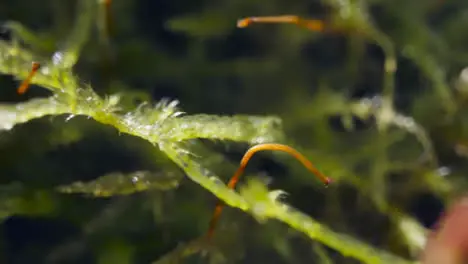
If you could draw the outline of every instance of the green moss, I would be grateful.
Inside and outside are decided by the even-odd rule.
[[[284,117],[295,130],[306,122],[309,127],[319,126],[313,131],[302,129],[301,145],[305,145],[307,155],[315,160],[340,183],[348,183],[357,189],[359,193],[377,207],[376,211],[385,214],[399,230],[411,230],[402,239],[415,254],[423,245],[413,238],[424,235],[425,230],[406,215],[394,211],[388,200],[387,173],[400,165],[390,162],[389,148],[402,137],[401,130],[415,136],[423,150],[420,161],[430,160],[430,168],[416,175],[424,178],[417,183],[446,198],[453,187],[432,170],[437,167],[436,153],[425,127],[407,113],[395,109],[395,80],[397,55],[409,58],[422,72],[435,90],[436,98],[450,117],[456,112],[443,64],[444,56],[436,52],[437,48],[424,44],[433,40],[425,25],[409,24],[411,14],[404,12],[395,18],[409,26],[403,30],[381,30],[368,14],[368,4],[382,5],[391,10],[386,1],[322,1],[333,9],[333,22],[344,27],[347,34],[362,37],[360,44],[367,42],[376,44],[385,56],[379,69],[382,73],[381,93],[373,99],[349,100],[343,93],[333,92],[327,87],[325,92],[312,100],[302,93],[283,107],[283,115],[217,115],[184,113],[177,100],[162,100],[156,103],[146,102],[128,111],[133,102],[119,91],[127,87],[116,89],[115,94],[100,96],[97,88],[83,82],[74,70],[96,26],[101,40],[105,40],[102,7],[97,7],[98,1],[79,1],[75,24],[68,37],[52,44],[16,22],[11,22],[7,25],[14,33],[13,41],[0,41],[0,72],[21,80],[27,77],[32,61],[40,61],[42,66],[31,82],[48,90],[51,94],[46,98],[34,98],[22,103],[0,105],[0,130],[14,132],[15,127],[39,118],[55,116],[69,120],[77,116],[83,116],[123,133],[143,139],[176,164],[192,181],[228,205],[247,213],[264,225],[273,220],[280,221],[311,239],[337,251],[344,257],[351,257],[366,263],[411,263],[409,261],[365,243],[355,237],[334,231],[327,225],[291,207],[281,200],[282,191],[272,190],[259,181],[251,180],[237,192],[228,188],[211,169],[228,167],[227,162],[209,150],[203,149],[204,156],[193,150],[194,140],[203,139],[254,144],[269,142],[296,142],[285,135],[282,125]],[[147,54],[149,58],[163,59],[159,74],[172,77],[184,74],[195,78],[183,81],[197,88],[204,86],[206,75],[217,73],[228,77],[231,71],[245,76],[254,85],[267,80],[273,84],[277,81],[272,75],[283,68],[294,77],[300,70],[290,67],[272,59],[250,59],[242,58],[230,63],[210,63],[202,59],[208,52],[196,44],[179,62],[168,55]],[[163,168],[160,173],[145,171],[106,174],[92,181],[68,183],[54,188],[61,193],[82,193],[97,197],[109,197],[153,190],[166,190],[178,187],[182,177],[182,172],[173,173]],[[172,29],[200,38],[223,35],[230,25],[218,9],[197,15],[175,18],[167,23]],[[1,219],[16,213],[33,213],[34,205],[39,204],[45,210],[51,210],[51,200],[40,192],[34,195],[31,203],[27,204],[20,188],[9,186],[4,193]],[[324,123],[326,118],[332,115],[340,115],[348,132],[354,131],[353,117],[357,116],[362,120],[376,119],[376,131],[369,132],[357,140],[344,137],[340,140]],[[213,249],[201,238],[181,246],[160,259],[158,263],[165,263]],[[137,253],[125,243],[109,246],[108,250],[123,248],[124,260]],[[269,87],[261,87],[255,92],[244,92],[252,97],[250,104],[255,105],[259,93],[272,93]],[[142,76],[140,69],[152,75],[153,70],[141,65],[137,58],[138,70],[130,75]],[[131,50],[136,50],[144,46],[143,57],[152,50],[135,40]],[[287,47],[297,47],[309,38],[300,36]],[[196,88],[187,93],[210,102]],[[331,214],[345,215],[347,209],[336,206]],[[290,88],[309,82],[291,80]],[[315,139],[324,148],[311,151]],[[327,257],[323,250],[316,249],[324,263]],[[293,169],[293,174],[304,180],[304,173]],[[115,258],[103,252],[102,261]],[[288,49],[280,56],[294,56]],[[277,34],[287,41],[288,33]],[[131,97],[149,97],[135,93]],[[273,111],[277,104],[268,102]],[[326,190],[336,196],[335,190]],[[55,46],[61,46],[59,50],[51,49]]]

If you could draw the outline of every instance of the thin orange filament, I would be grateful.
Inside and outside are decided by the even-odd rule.
[[[322,173],[303,155],[293,148],[286,145],[273,143],[267,143],[265,144],[260,144],[252,147],[246,152],[241,160],[240,165],[230,180],[227,186],[231,189],[234,189],[246,167],[249,161],[253,156],[257,152],[266,150],[281,151],[289,154],[300,162],[321,181],[327,186],[331,183],[331,179]],[[218,202],[210,222],[209,227],[207,234],[208,239],[212,238],[216,226],[224,206],[222,203]]]
[[[111,6],[112,0],[104,0],[104,4],[105,12],[104,10],[105,28],[107,36],[110,36],[111,34],[112,28],[112,22]]]
[[[40,67],[40,63],[36,62],[33,62],[32,64],[32,68],[26,79],[24,80],[18,88],[17,91],[18,94],[23,94],[27,91],[34,76],[39,69]]]
[[[294,15],[283,15],[279,16],[273,16],[255,17],[251,17],[245,18],[238,20],[237,25],[238,27],[243,28],[248,26],[254,23],[278,23],[295,24],[306,28],[312,31],[321,32],[325,31],[325,24],[322,20],[308,19],[304,19]]]

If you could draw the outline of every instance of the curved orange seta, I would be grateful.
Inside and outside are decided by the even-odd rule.
[[[231,178],[227,186],[231,189],[234,189],[238,182],[248,163],[255,153],[262,151],[268,150],[279,151],[289,154],[300,162],[302,163],[302,165],[315,175],[327,186],[331,183],[331,179],[322,173],[303,155],[293,148],[286,145],[274,143],[268,143],[264,144],[260,144],[252,147],[246,152],[241,160],[240,165],[234,174]],[[210,222],[209,227],[207,234],[208,239],[212,238],[216,226],[223,209],[224,205],[222,203],[218,202]]]
[[[30,72],[26,78],[21,84],[18,88],[17,91],[18,94],[24,94],[28,89],[30,85],[32,79],[40,67],[40,63],[36,62],[33,62],[32,64],[32,68]]]

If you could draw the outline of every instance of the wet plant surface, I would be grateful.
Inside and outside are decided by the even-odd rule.
[[[466,193],[468,164],[467,99],[468,95],[467,4],[461,0],[401,1],[372,0],[274,1],[109,1],[86,0],[66,1],[7,0],[0,3],[0,85],[0,138],[2,263],[405,263],[439,261],[459,264],[464,253],[463,221],[465,208],[461,196]],[[432,239],[430,252],[426,246],[427,238]],[[212,213],[224,205],[223,214]]]

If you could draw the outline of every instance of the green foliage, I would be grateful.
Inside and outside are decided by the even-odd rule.
[[[79,19],[75,26],[75,30],[68,42],[74,44],[64,50],[54,54],[52,60],[45,64],[31,82],[49,89],[54,95],[44,99],[32,99],[24,103],[1,106],[0,121],[2,130],[9,130],[22,123],[46,116],[68,114],[69,118],[82,115],[93,119],[100,123],[112,126],[121,132],[142,138],[158,146],[165,154],[182,168],[192,180],[211,192],[227,204],[251,213],[261,222],[271,218],[277,219],[319,241],[348,255],[369,263],[375,263],[381,261],[394,263],[405,262],[396,257],[389,256],[351,238],[334,233],[321,224],[277,201],[275,192],[270,193],[262,183],[254,182],[243,188],[239,194],[229,189],[205,168],[201,167],[180,142],[200,138],[246,142],[253,144],[266,142],[283,141],[282,137],[280,120],[275,117],[250,116],[236,115],[231,117],[211,115],[184,115],[177,107],[177,102],[162,101],[153,106],[145,103],[133,111],[127,113],[120,111],[118,94],[102,98],[93,91],[91,87],[81,85],[70,69],[75,64],[87,33],[92,15],[84,10],[90,10],[91,1],[83,1],[85,7],[81,7]],[[120,173],[105,175],[92,182],[78,182],[58,187],[59,191],[67,193],[79,192],[88,193],[94,196],[109,196],[132,193],[152,189],[171,188],[177,185],[178,180],[170,176],[160,176],[150,172],[136,172],[126,175]],[[12,43],[0,42],[0,72],[23,78],[28,74],[28,65],[36,59],[31,52]],[[34,34],[18,26],[14,27],[16,36],[26,41],[35,39]]]
[[[467,17],[458,13],[434,30],[427,21],[436,1],[346,1],[324,0],[323,4],[331,9],[330,22],[346,29],[342,35],[350,49],[346,65],[334,64],[333,58],[305,59],[301,51],[310,46],[331,46],[329,41],[319,44],[321,35],[290,27],[242,29],[246,42],[262,50],[262,56],[241,55],[222,61],[218,59],[221,47],[234,45],[225,39],[235,27],[235,19],[244,16],[262,14],[274,15],[279,11],[299,14],[308,7],[299,1],[288,2],[287,10],[280,1],[220,1],[215,4],[205,3],[201,11],[176,15],[163,22],[165,28],[188,37],[188,48],[174,55],[157,45],[150,45],[144,37],[133,38],[134,22],[128,14],[136,4],[131,1],[121,1],[114,6],[120,22],[119,57],[111,62],[120,80],[88,80],[80,62],[86,66],[93,65],[100,55],[112,53],[113,47],[105,29],[103,8],[98,0],[78,1],[73,28],[66,28],[67,36],[34,32],[16,21],[5,24],[13,33],[13,41],[0,41],[0,72],[21,80],[27,77],[32,61],[40,61],[42,66],[31,82],[48,90],[47,97],[33,98],[21,103],[4,103],[0,105],[0,129],[7,141],[20,134],[26,123],[41,124],[45,117],[58,116],[46,127],[52,131],[35,134],[34,153],[25,158],[26,162],[44,154],[48,149],[70,143],[93,131],[92,121],[149,143],[150,148],[138,147],[148,160],[158,161],[158,168],[108,172],[93,180],[77,181],[66,178],[53,186],[54,194],[28,188],[16,182],[2,186],[1,219],[14,215],[34,215],[53,214],[59,199],[72,199],[77,192],[94,199],[119,197],[130,203],[143,195],[144,206],[152,208],[155,222],[163,229],[168,218],[175,222],[173,230],[180,230],[187,242],[176,246],[162,244],[154,233],[149,234],[150,252],[157,251],[163,256],[155,263],[174,263],[208,251],[211,263],[235,261],[223,254],[234,250],[231,242],[242,235],[252,243],[275,245],[278,254],[286,259],[295,258],[294,234],[301,233],[315,242],[309,252],[325,263],[335,260],[327,250],[337,250],[343,258],[350,257],[366,263],[409,263],[408,259],[415,259],[422,248],[427,230],[402,208],[417,192],[429,192],[446,202],[465,185],[440,177],[438,147],[444,145],[442,153],[466,137],[466,95],[455,98],[449,78],[467,63],[460,26]],[[236,166],[217,151],[200,142],[204,139],[230,148],[238,143],[249,145],[267,142],[282,142],[295,146],[335,180],[335,185],[323,192],[304,170],[280,154],[272,155],[273,159],[287,165],[289,180],[279,180],[279,186],[295,195],[306,189],[306,197],[296,199],[314,208],[326,207],[319,213],[301,212],[288,205],[282,190],[272,190],[262,181],[250,180],[238,191],[228,189],[221,179],[233,172]],[[182,174],[226,204],[248,214],[262,224],[246,232],[242,214],[232,215],[229,228],[219,227],[225,235],[209,246],[199,236],[206,228],[211,209],[198,189],[175,193],[176,189],[185,188]],[[158,80],[169,80],[176,87],[187,87],[182,91],[176,89],[184,106],[183,110],[176,100],[136,103],[139,98],[149,99],[148,92],[126,86],[135,78],[159,87]],[[130,261],[133,255],[140,256],[138,241],[113,243],[92,241],[102,246],[99,259],[104,263],[119,257],[110,251],[121,251],[122,261]],[[419,83],[395,83],[398,62],[408,60],[426,82]],[[428,87],[425,92],[412,97],[410,107],[398,108],[395,104],[403,90],[411,90],[415,86]],[[362,80],[376,92],[374,98],[352,99],[348,97]],[[376,45],[385,57],[381,61],[370,60],[363,51],[367,45]],[[335,132],[327,123],[330,116],[339,116],[346,131]],[[375,127],[360,130],[356,128],[355,116],[366,122],[376,121]],[[243,113],[232,115],[196,114],[214,110]],[[394,183],[390,176],[404,172],[404,184]],[[103,222],[130,217],[117,211]],[[366,221],[350,222],[357,212],[366,213]],[[389,226],[371,225],[383,214]],[[278,220],[297,232],[286,233],[284,228],[269,220]],[[168,164],[159,162],[166,159],[177,165],[180,171],[170,169]],[[224,79],[242,79],[235,88]],[[13,153],[9,160],[23,160],[22,153]],[[242,98],[236,107],[225,97]],[[239,256],[251,244],[236,246]],[[353,188],[358,198],[349,198],[347,188]],[[372,16],[370,9],[384,10],[380,16]],[[70,121],[65,129],[56,124],[63,120]],[[453,175],[465,183],[462,171]],[[119,227],[105,234],[119,235]],[[66,129],[70,132],[62,136],[57,132]],[[68,24],[58,19],[58,28]],[[461,75],[457,87],[464,87]],[[66,14],[62,5],[59,14]],[[315,93],[310,94],[311,82]]]
[[[125,195],[143,191],[150,189],[167,190],[177,187],[181,178],[181,175],[174,175],[174,173],[155,173],[147,171],[139,171],[128,174],[113,173],[99,177],[98,179],[90,182],[76,182],[69,185],[61,186],[57,187],[60,192],[69,193],[84,193],[98,197],[105,197],[119,195]]]

